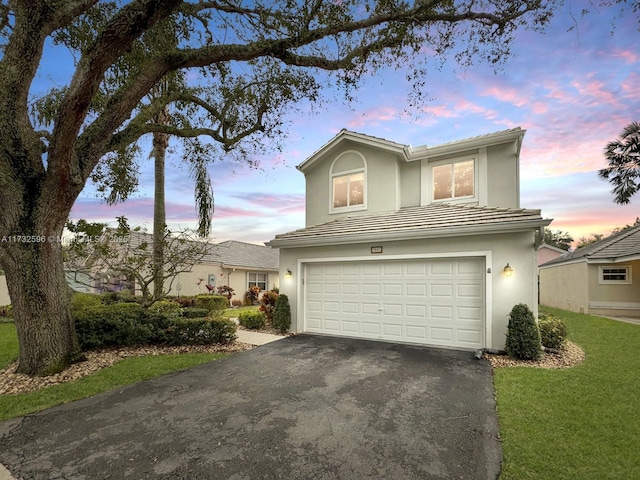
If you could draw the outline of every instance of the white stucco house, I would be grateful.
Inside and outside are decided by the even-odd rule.
[[[292,310],[292,331],[447,347],[456,349],[503,348],[509,312],[516,303],[524,303],[537,313],[537,281],[536,238],[542,239],[542,229],[551,222],[540,211],[520,208],[519,157],[525,130],[517,128],[434,146],[412,147],[344,129],[297,167],[306,177],[306,228],[275,236],[267,245],[280,249],[280,292],[288,295]]]
[[[548,261],[540,266],[540,303],[546,305],[582,313],[609,316],[640,316],[640,282],[637,278],[640,267],[640,224],[619,232],[608,237]]]

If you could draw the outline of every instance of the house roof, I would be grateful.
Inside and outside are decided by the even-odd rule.
[[[224,268],[248,268],[268,270],[279,270],[279,251],[269,247],[230,240],[216,245],[215,253],[218,261],[222,264]]]
[[[546,249],[562,254],[563,254],[567,253],[567,250],[562,249],[558,247],[544,243],[541,243],[537,249],[537,250]]]
[[[551,220],[542,218],[540,210],[498,208],[437,203],[424,206],[405,207],[395,211],[374,213],[376,214],[343,217],[329,222],[278,235],[266,244],[275,247],[327,245],[350,243],[364,243],[372,241],[388,241],[408,239],[417,239],[484,234],[504,233],[538,228],[549,224]]]
[[[638,225],[619,232],[601,240],[567,253],[540,266],[542,268],[565,263],[571,263],[583,261],[598,263],[629,261],[633,260],[640,259],[640,225]]]
[[[210,244],[209,252],[202,258],[201,263],[210,263],[219,264],[224,268],[234,268],[264,270],[270,270],[277,271],[279,268],[279,251],[266,246],[247,243],[233,240],[229,240],[218,244]],[[152,234],[144,232],[131,232],[130,237],[133,247],[138,246],[143,242],[147,242],[151,246],[153,242],[153,238]]]
[[[327,151],[345,140],[349,140],[390,151],[399,155],[406,161],[411,161],[436,156],[454,153],[503,143],[516,142],[516,154],[519,150],[526,130],[517,127],[510,129],[458,140],[434,146],[425,145],[416,147],[401,144],[381,138],[343,129],[335,136],[299,165],[297,169],[303,172],[308,169]]]

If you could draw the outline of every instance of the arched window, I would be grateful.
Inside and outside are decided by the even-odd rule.
[[[350,210],[360,210],[366,208],[366,159],[359,152],[353,151],[348,151],[343,153],[334,160],[330,170],[331,180],[331,201],[330,210],[333,212],[338,212]]]

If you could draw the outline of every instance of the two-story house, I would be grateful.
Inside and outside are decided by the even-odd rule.
[[[290,298],[293,331],[449,347],[460,349],[503,348],[510,309],[517,303],[524,303],[537,313],[537,283],[536,240],[550,220],[542,218],[540,211],[519,208],[519,154],[525,131],[518,128],[435,146],[412,147],[346,130],[342,131],[297,167],[306,177],[306,228],[275,236],[267,245],[280,249],[280,291]]]

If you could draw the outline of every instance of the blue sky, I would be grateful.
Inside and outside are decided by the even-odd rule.
[[[549,228],[568,232],[576,239],[594,233],[609,233],[612,229],[635,221],[640,215],[640,194],[625,206],[614,205],[610,185],[597,177],[597,170],[604,166],[603,151],[606,143],[618,137],[624,126],[640,119],[640,37],[637,17],[628,13],[624,18],[616,18],[617,11],[599,8],[586,17],[579,17],[580,7],[573,5],[573,14],[566,7],[557,13],[545,34],[521,30],[513,46],[513,54],[497,74],[487,65],[479,63],[464,70],[452,62],[429,72],[425,89],[428,101],[407,113],[406,106],[410,89],[402,69],[382,71],[363,80],[356,102],[346,105],[339,93],[326,92],[327,101],[315,112],[305,106],[290,119],[282,153],[260,156],[260,169],[251,169],[239,163],[222,161],[210,167],[216,203],[213,228],[215,242],[231,239],[255,243],[268,241],[278,234],[304,226],[304,176],[294,168],[343,128],[414,146],[438,144],[519,126],[527,130],[521,154],[521,207],[541,209],[544,217],[555,219]],[[152,226],[153,179],[150,161],[143,161],[139,193],[123,204],[109,208],[93,196],[89,187],[81,196],[72,211],[72,218],[113,222],[116,216],[126,215],[132,224]],[[186,170],[179,166],[179,156],[175,155],[167,170],[167,220],[171,228],[195,227],[196,217],[193,201],[193,187]]]

